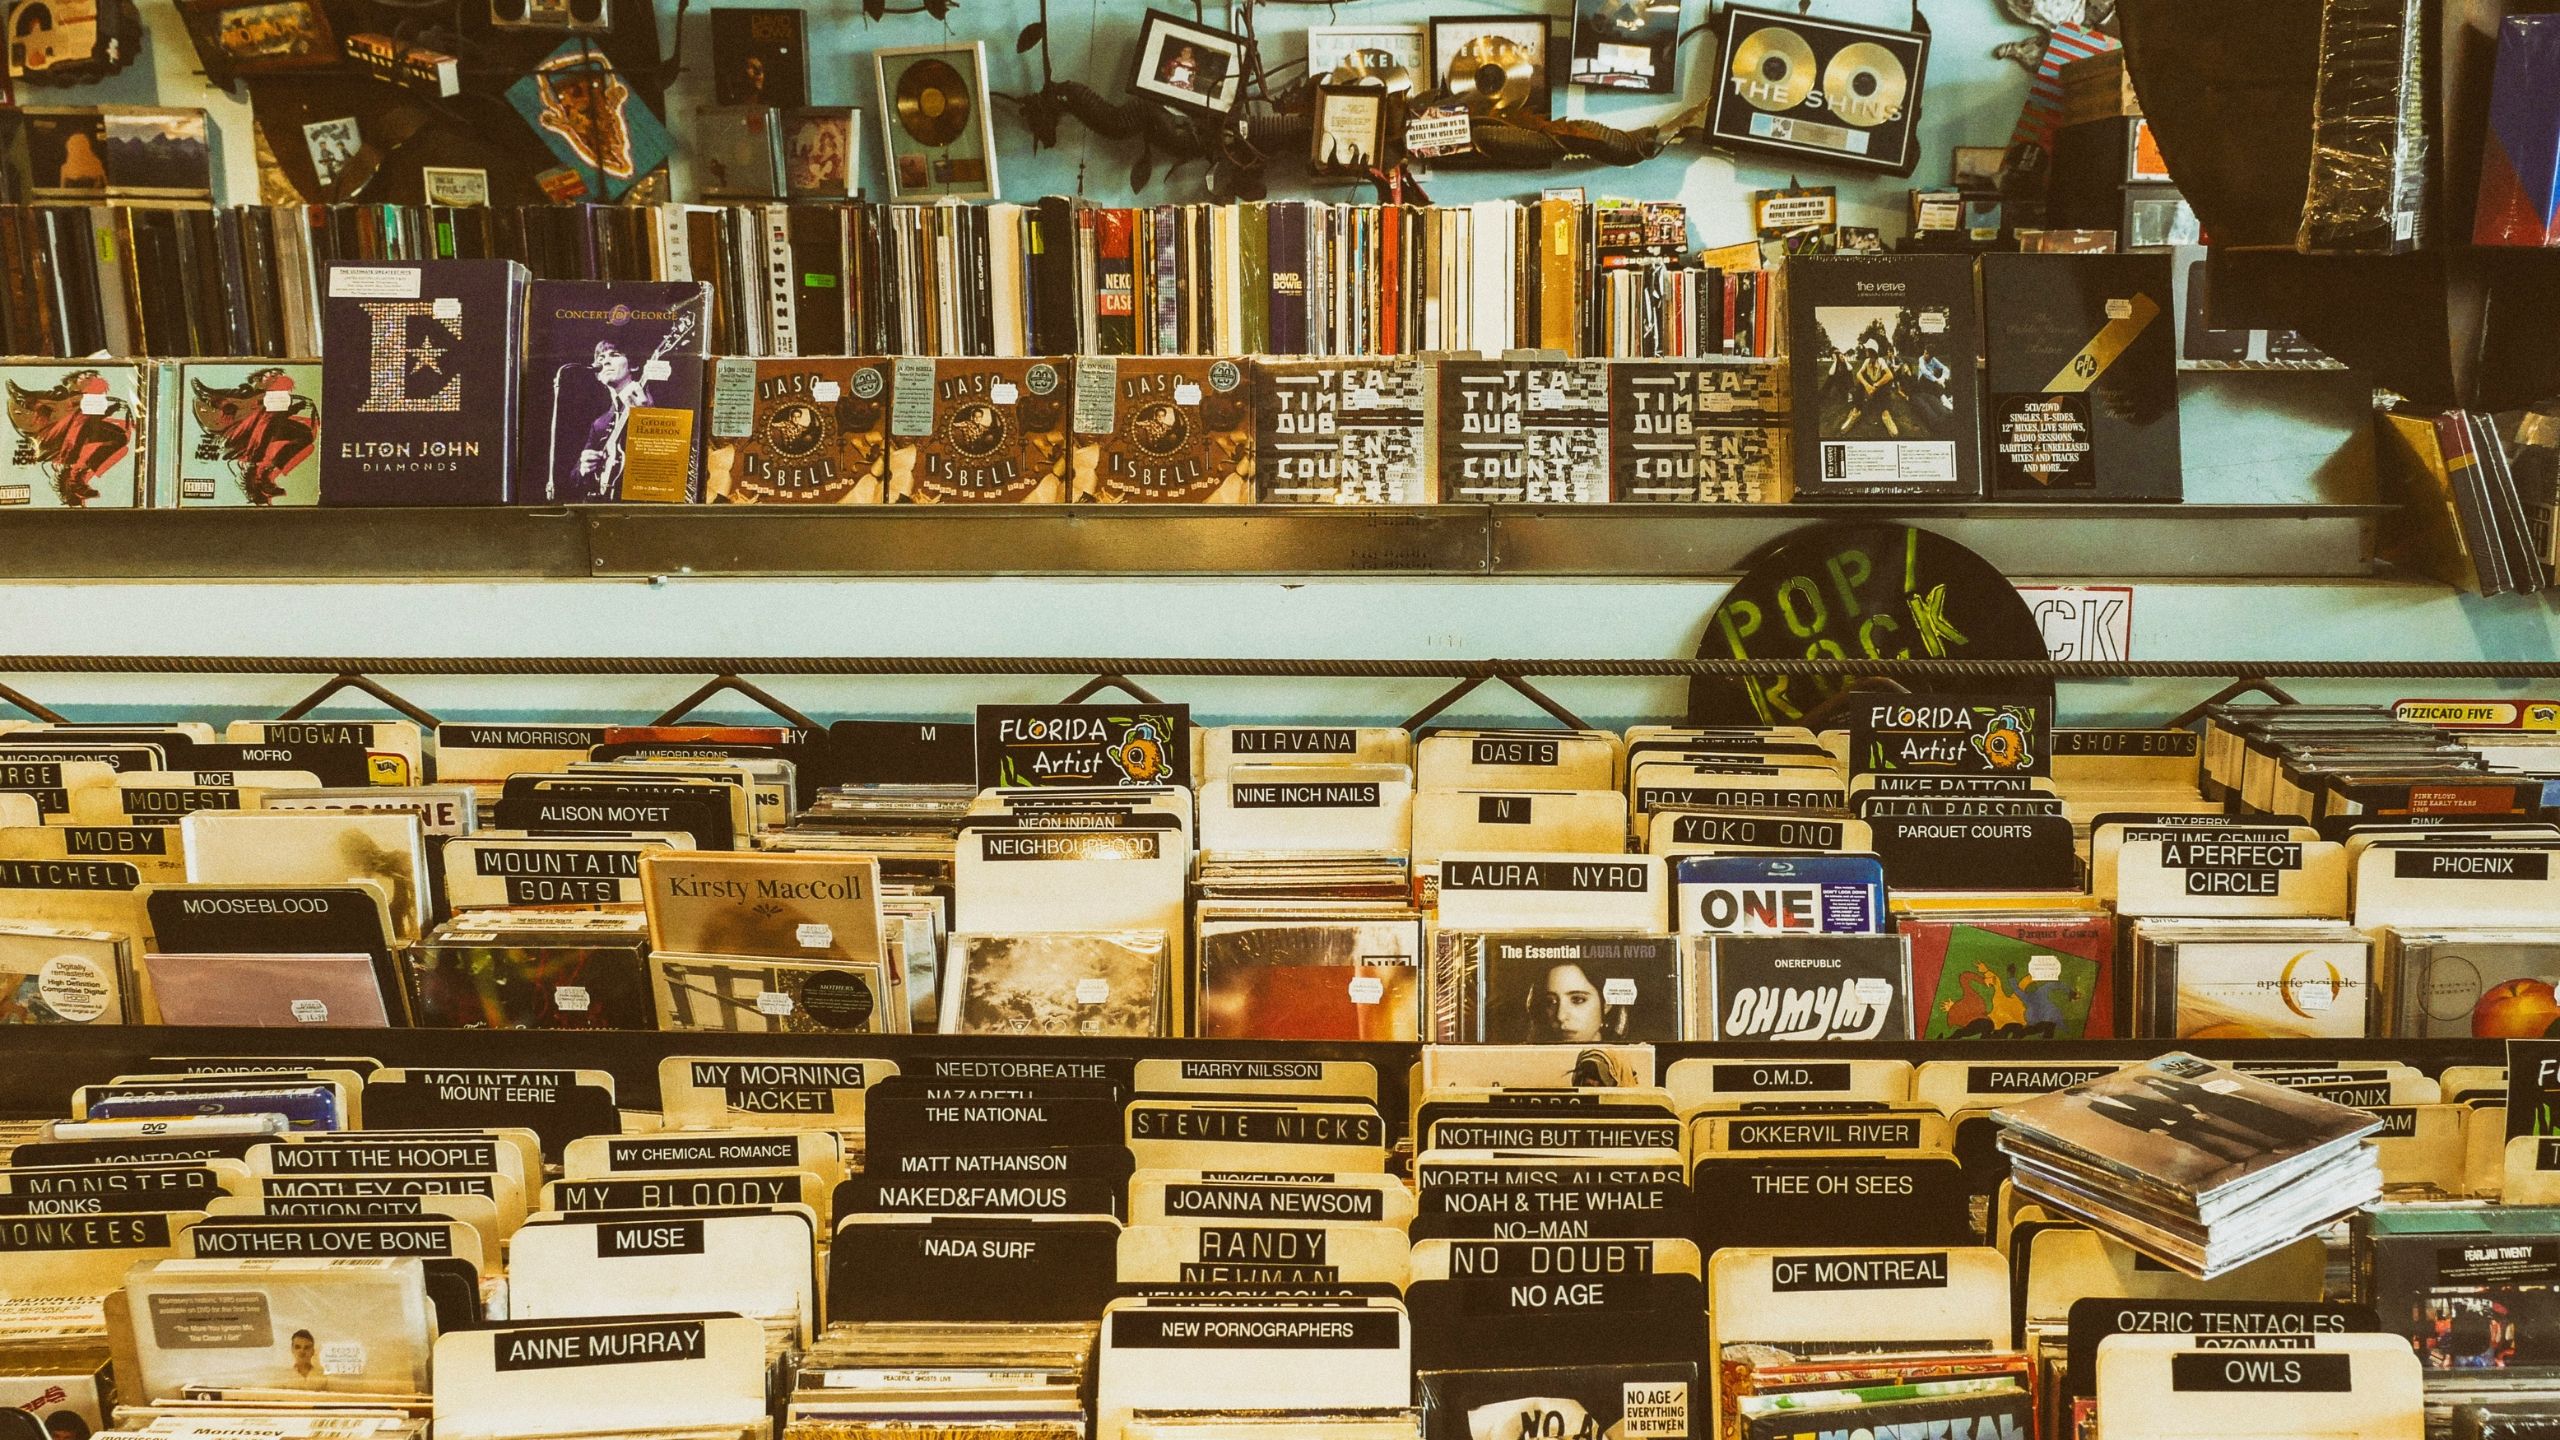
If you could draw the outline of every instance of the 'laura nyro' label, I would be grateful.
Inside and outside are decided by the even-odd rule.
[[[1943,1289],[1949,1285],[1949,1257],[1943,1252],[1784,1256],[1771,1259],[1771,1287],[1775,1293],[1864,1290]]]
[[[670,1321],[651,1323],[497,1331],[494,1337],[496,1349],[495,1369],[501,1372],[703,1359],[707,1351],[707,1329],[702,1321]]]
[[[1655,872],[1649,865],[1604,862],[1452,860],[1443,862],[1440,881],[1442,890],[1553,891],[1604,893],[1643,893]]]
[[[2171,1383],[2174,1393],[2344,1393],[2352,1391],[2352,1356],[2346,1353],[2286,1352],[2267,1354],[2238,1351],[2201,1351],[2171,1355]]]

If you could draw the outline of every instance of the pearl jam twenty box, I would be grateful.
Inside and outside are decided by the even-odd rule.
[[[512,495],[512,455],[518,417],[517,374],[528,271],[506,260],[431,260],[404,264],[330,264],[324,285],[323,413],[327,437],[321,468],[321,501],[327,505],[491,505],[508,503]]]
[[[1985,254],[1981,269],[1989,350],[1986,393],[1989,481],[1994,498],[2063,501],[2178,500],[2181,464],[2171,256],[2163,254]]]

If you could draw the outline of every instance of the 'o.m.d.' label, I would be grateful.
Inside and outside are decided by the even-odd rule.
[[[1337,1145],[1355,1147],[1375,1147],[1385,1145],[1384,1123],[1377,1114],[1308,1113],[1282,1110],[1250,1110],[1196,1106],[1132,1108],[1128,1114],[1131,1139],[1259,1144]]]
[[[2346,1393],[2352,1391],[2352,1356],[2344,1353],[2260,1353],[2223,1351],[2204,1353],[2182,1353],[2171,1356],[2171,1386],[2175,1393],[2235,1393],[2258,1392]]]
[[[665,1322],[589,1327],[500,1331],[495,1336],[495,1369],[500,1372],[703,1359],[707,1349],[706,1326],[702,1321],[669,1321]]]
[[[1300,1349],[1393,1350],[1399,1342],[1402,1311],[1339,1309],[1304,1311],[1269,1309],[1216,1310],[1183,1309],[1179,1310],[1129,1310],[1112,1315],[1108,1343],[1115,1349]]]
[[[1618,893],[1643,893],[1655,871],[1649,865],[1602,862],[1451,860],[1443,863],[1440,883],[1443,890],[1556,891]]]
[[[606,1163],[609,1170],[736,1168],[753,1169],[796,1166],[799,1162],[799,1141],[796,1135],[787,1134],[771,1137],[751,1136],[614,1138],[606,1140]]]
[[[1711,1067],[1711,1089],[1721,1092],[1810,1092],[1844,1090],[1852,1086],[1852,1068],[1847,1062],[1806,1064],[1770,1064],[1718,1063]]]
[[[2546,881],[2549,877],[2549,852],[2540,851],[2461,850],[2402,851],[2393,856],[2395,878],[2410,879]]]
[[[703,1254],[705,1246],[704,1221],[659,1221],[597,1225],[596,1230],[596,1256],[601,1259],[690,1254]]]
[[[1237,809],[1289,809],[1306,808],[1371,809],[1381,805],[1381,787],[1375,782],[1346,782],[1338,783],[1296,782],[1292,783],[1236,782],[1229,785],[1229,803]]]
[[[1882,1253],[1774,1257],[1771,1262],[1771,1287],[1775,1293],[1893,1289],[1945,1289],[1949,1284],[1949,1260],[1946,1252]]]
[[[2183,871],[2183,890],[2187,895],[2271,896],[2279,893],[2282,874],[2303,868],[2303,847],[2296,842],[2243,842],[2214,837],[2185,837],[2161,842],[2161,863],[2164,869]]]
[[[1230,752],[1235,755],[1313,755],[1338,756],[1357,754],[1357,731],[1347,728],[1276,727],[1265,728],[1237,728],[1230,733]]]
[[[983,856],[991,861],[1155,860],[1160,854],[1160,838],[1152,831],[1123,830],[1107,834],[1030,834],[999,832],[984,833],[981,842]]]

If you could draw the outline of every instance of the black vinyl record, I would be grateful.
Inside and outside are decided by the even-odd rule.
[[[2042,661],[2049,658],[2035,616],[2009,580],[1970,549],[1935,534],[1882,520],[1826,524],[1790,534],[1757,553],[1707,621],[1696,655],[1701,660],[1938,659]],[[1827,700],[1859,682],[1858,677],[1701,677],[1692,681],[1687,721],[1691,725],[1801,724]],[[2052,685],[2048,680],[1968,679],[1900,682],[1913,691],[2042,698],[2050,712]]]

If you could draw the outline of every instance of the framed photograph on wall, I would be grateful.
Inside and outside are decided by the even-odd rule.
[[[1342,85],[1320,81],[1317,85],[1309,162],[1311,171],[1321,175],[1364,175],[1384,164],[1391,100],[1384,86],[1373,83]]]
[[[892,202],[941,199],[997,200],[999,180],[987,95],[984,45],[978,41],[964,44],[886,48],[873,52],[876,86],[884,134],[884,162]]]
[[[1147,11],[1139,36],[1131,90],[1186,108],[1225,116],[1235,108],[1246,68],[1246,42],[1243,37],[1159,11]]]

